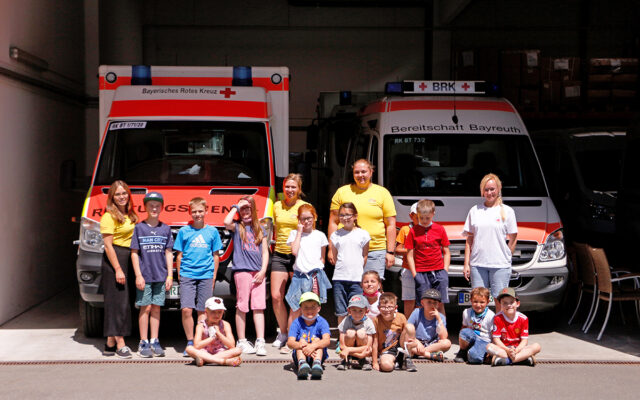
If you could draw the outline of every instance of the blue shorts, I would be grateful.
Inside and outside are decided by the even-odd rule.
[[[360,282],[344,281],[339,280],[335,280],[333,283],[333,290],[335,305],[335,316],[347,316],[347,306],[350,298],[355,295],[364,293]]]
[[[509,286],[509,282],[511,275],[511,268],[495,268],[477,267],[471,266],[470,271],[471,272],[470,277],[472,287],[484,287],[490,289],[490,290],[493,297],[495,300],[502,289]]]
[[[421,272],[417,272],[415,277],[416,301],[420,301],[422,295],[427,289],[432,288],[438,290],[441,295],[441,303],[449,303],[448,292],[448,285],[449,281],[448,272],[443,269],[440,270]]]
[[[386,268],[386,250],[378,250],[376,251],[370,251],[367,257],[367,261],[364,267],[364,272],[371,270],[376,271],[379,275],[383,281]]]
[[[400,275],[401,283],[402,287],[401,298],[402,301],[416,300],[415,280],[412,275],[410,270],[403,268]]]
[[[205,279],[194,279],[181,276],[180,279],[180,301],[182,309],[186,308],[195,309],[198,311],[205,311],[205,303],[208,298],[212,297],[213,293],[213,278]]]
[[[476,332],[469,328],[465,328],[460,331],[459,336],[460,338],[470,344],[469,345],[467,356],[468,362],[471,364],[479,364],[483,363],[485,357],[487,345],[490,343],[488,340],[484,339],[474,333]]]
[[[138,307],[151,305],[164,306],[165,300],[165,282],[153,282],[151,283],[146,283],[143,291],[136,288],[136,298],[135,305]]]

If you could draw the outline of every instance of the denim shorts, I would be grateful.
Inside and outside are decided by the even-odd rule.
[[[470,364],[478,364],[483,363],[486,352],[486,348],[489,343],[489,341],[478,336],[471,328],[465,328],[460,331],[459,336],[461,339],[469,343],[468,353],[467,354],[468,360]]]
[[[427,289],[432,288],[438,290],[441,295],[441,303],[449,303],[448,292],[448,285],[449,281],[448,272],[443,269],[439,270],[422,272],[417,272],[415,279],[415,283],[416,301],[421,298],[422,295]]]
[[[213,278],[205,279],[194,279],[181,276],[180,279],[180,301],[182,309],[187,308],[195,309],[198,311],[205,311],[205,303],[208,298],[212,297],[213,291]]]
[[[406,301],[412,300],[416,300],[415,280],[412,275],[410,270],[403,268],[401,272],[400,276],[402,287],[401,300]]]
[[[383,281],[386,268],[386,250],[377,250],[375,251],[370,251],[367,257],[367,261],[364,267],[364,272],[371,270],[376,271],[379,275]]]
[[[502,289],[509,286],[509,282],[511,274],[511,268],[494,268],[478,267],[470,266],[471,274],[470,278],[472,287],[484,287],[490,289],[490,290],[493,297],[495,300]]]
[[[164,306],[165,300],[165,282],[153,282],[151,283],[145,283],[144,290],[136,289],[136,298],[135,305],[138,307],[151,305]]]
[[[333,290],[335,305],[335,316],[347,316],[347,308],[349,300],[352,296],[364,293],[360,282],[345,281],[337,280],[333,280]]]

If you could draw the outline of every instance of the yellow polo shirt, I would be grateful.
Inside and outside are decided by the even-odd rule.
[[[284,254],[291,254],[291,247],[286,244],[287,238],[289,237],[291,230],[296,230],[298,223],[298,210],[301,205],[309,203],[302,200],[298,199],[294,205],[290,207],[287,207],[284,201],[277,201],[274,205],[273,211],[274,217],[274,222],[276,230],[276,240],[275,251]]]
[[[116,221],[108,211],[102,217],[100,223],[100,230],[101,234],[108,234],[113,235],[113,244],[122,247],[130,247],[132,237],[135,224],[131,222],[128,216],[125,216],[125,222],[121,224]]]

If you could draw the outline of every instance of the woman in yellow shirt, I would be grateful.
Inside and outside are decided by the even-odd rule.
[[[106,212],[100,220],[100,229],[104,243],[104,254],[102,264],[102,282],[104,297],[104,334],[107,338],[103,355],[116,355],[122,358],[131,358],[131,351],[125,344],[124,337],[131,334],[131,313],[127,279],[130,262],[130,246],[135,224],[138,220],[131,197],[130,189],[124,181],[117,180],[110,187],[107,195]]]
[[[308,203],[300,199],[302,183],[301,175],[293,173],[284,178],[283,185],[283,199],[278,201],[274,205],[274,221],[276,236],[276,244],[271,263],[271,270],[270,281],[272,304],[274,312],[280,331],[272,345],[276,347],[282,347],[286,344],[288,337],[288,324],[287,310],[284,300],[286,284],[293,274],[293,266],[296,258],[292,255],[291,247],[286,242],[291,230],[296,230],[298,225],[298,208],[302,205]]]
[[[359,159],[353,165],[353,171],[354,183],[340,187],[333,196],[330,207],[331,214],[329,219],[328,238],[339,228],[338,211],[341,205],[348,202],[354,203],[358,211],[358,225],[369,233],[371,238],[365,271],[373,270],[377,272],[380,277],[384,280],[385,269],[390,267],[395,263],[396,217],[396,212],[392,196],[387,189],[371,182],[374,168],[367,159]],[[329,261],[335,265],[336,260],[329,251]]]

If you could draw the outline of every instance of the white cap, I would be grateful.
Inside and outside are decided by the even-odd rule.
[[[410,209],[410,213],[417,214],[417,208],[418,202],[417,202],[413,204],[412,205]]]
[[[222,299],[218,297],[210,297],[205,303],[205,308],[213,311],[214,310],[226,310],[226,308]]]

